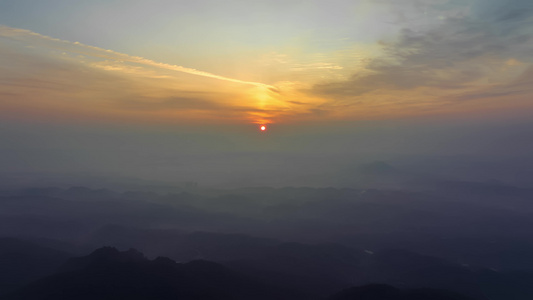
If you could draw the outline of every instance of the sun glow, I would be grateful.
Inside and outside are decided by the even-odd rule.
[[[261,131],[266,131],[266,129],[267,129],[265,125],[261,125],[260,128]]]

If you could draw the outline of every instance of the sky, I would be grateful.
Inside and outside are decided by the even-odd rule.
[[[280,153],[300,154],[316,161],[322,155],[365,153],[456,155],[527,155],[533,148],[530,138],[533,106],[533,3],[529,0],[319,0],[249,1],[91,0],[0,0],[0,129],[2,162],[6,171],[113,171],[162,178],[178,172],[180,158],[193,165],[191,155],[205,155],[199,162],[214,161],[203,168],[192,168],[197,175],[216,169],[253,168],[250,159],[228,164],[227,154],[250,153],[269,155]],[[269,159],[265,158],[262,168],[276,169]],[[267,125],[267,130],[260,133],[258,125]],[[287,157],[278,161],[280,169]]]

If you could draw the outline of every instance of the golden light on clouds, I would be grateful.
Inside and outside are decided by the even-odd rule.
[[[16,61],[6,65],[14,70],[26,72],[23,77],[4,78],[11,83],[2,85],[3,92],[32,101],[32,108],[41,110],[44,106],[50,109],[60,108],[67,111],[89,113],[99,110],[104,114],[115,113],[123,117],[127,115],[138,118],[140,113],[149,116],[184,119],[204,118],[224,120],[247,119],[265,110],[277,110],[276,102],[281,102],[273,96],[278,94],[276,87],[265,84],[231,78],[180,66],[166,64],[86,45],[59,40],[24,30],[0,27],[0,35],[10,40],[6,43],[13,49],[5,55],[18,57]],[[14,105],[14,102],[2,104]],[[262,114],[263,119],[269,114]],[[17,49],[25,49],[21,53]],[[10,77],[7,73],[2,76]]]
[[[10,117],[30,118],[51,116],[55,119],[76,119],[141,122],[232,123],[249,123],[260,125],[314,121],[374,119],[478,110],[500,109],[528,105],[522,99],[532,94],[529,74],[532,66],[517,53],[510,55],[467,55],[455,48],[443,49],[448,44],[433,39],[434,35],[405,30],[393,41],[374,43],[357,43],[344,38],[334,42],[343,47],[313,51],[295,46],[275,51],[269,49],[236,60],[240,76],[219,75],[233,73],[230,63],[223,60],[213,63],[212,69],[220,70],[220,74],[146,58],[42,35],[28,30],[0,26],[0,61],[3,69],[0,84],[0,113]],[[447,35],[441,27],[434,31],[457,45],[471,46],[469,36]],[[444,29],[455,30],[451,23]]]

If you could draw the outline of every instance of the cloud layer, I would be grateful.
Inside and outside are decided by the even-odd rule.
[[[326,33],[316,29],[305,38],[296,39],[291,46],[256,50],[255,56],[237,56],[241,49],[235,49],[234,65],[249,66],[242,76],[227,76],[83,44],[59,39],[26,30],[0,26],[0,65],[0,106],[5,117],[102,120],[143,122],[230,123],[287,123],[394,118],[409,116],[499,111],[531,111],[533,51],[533,9],[530,1],[518,0],[425,1],[421,0],[391,1],[381,0],[371,5],[363,1],[353,6],[344,1],[335,2],[336,14],[343,8],[361,18],[368,14],[380,19],[367,23],[379,27],[374,31],[376,42],[369,42],[373,29],[366,33],[364,41],[353,37],[362,34],[360,28],[352,30],[349,16],[342,14],[342,21],[337,22],[330,16],[324,19],[328,24]],[[239,73],[229,67],[233,63],[222,61],[208,70],[220,70],[220,74]],[[313,9],[295,4],[290,9],[300,8],[317,19],[318,2],[313,2]],[[336,27],[339,33],[328,40],[323,34],[331,34]]]
[[[363,71],[355,73],[347,80],[316,84],[309,92],[314,95],[320,95],[333,99],[346,105],[364,105],[365,102],[379,104],[379,98],[389,98],[393,107],[395,103],[407,107],[424,105],[428,108],[453,109],[467,101],[500,101],[501,97],[508,96],[501,104],[508,106],[520,104],[523,96],[532,95],[530,70],[533,59],[533,16],[532,5],[529,1],[515,0],[513,1],[481,1],[452,16],[444,18],[434,26],[426,29],[404,27],[396,39],[382,42],[384,54],[371,60]],[[435,9],[432,15],[439,15],[439,10]],[[407,24],[398,22],[399,27]]]

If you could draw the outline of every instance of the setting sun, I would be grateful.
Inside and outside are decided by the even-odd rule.
[[[261,125],[260,128],[261,131],[266,131],[266,126],[265,125]]]

